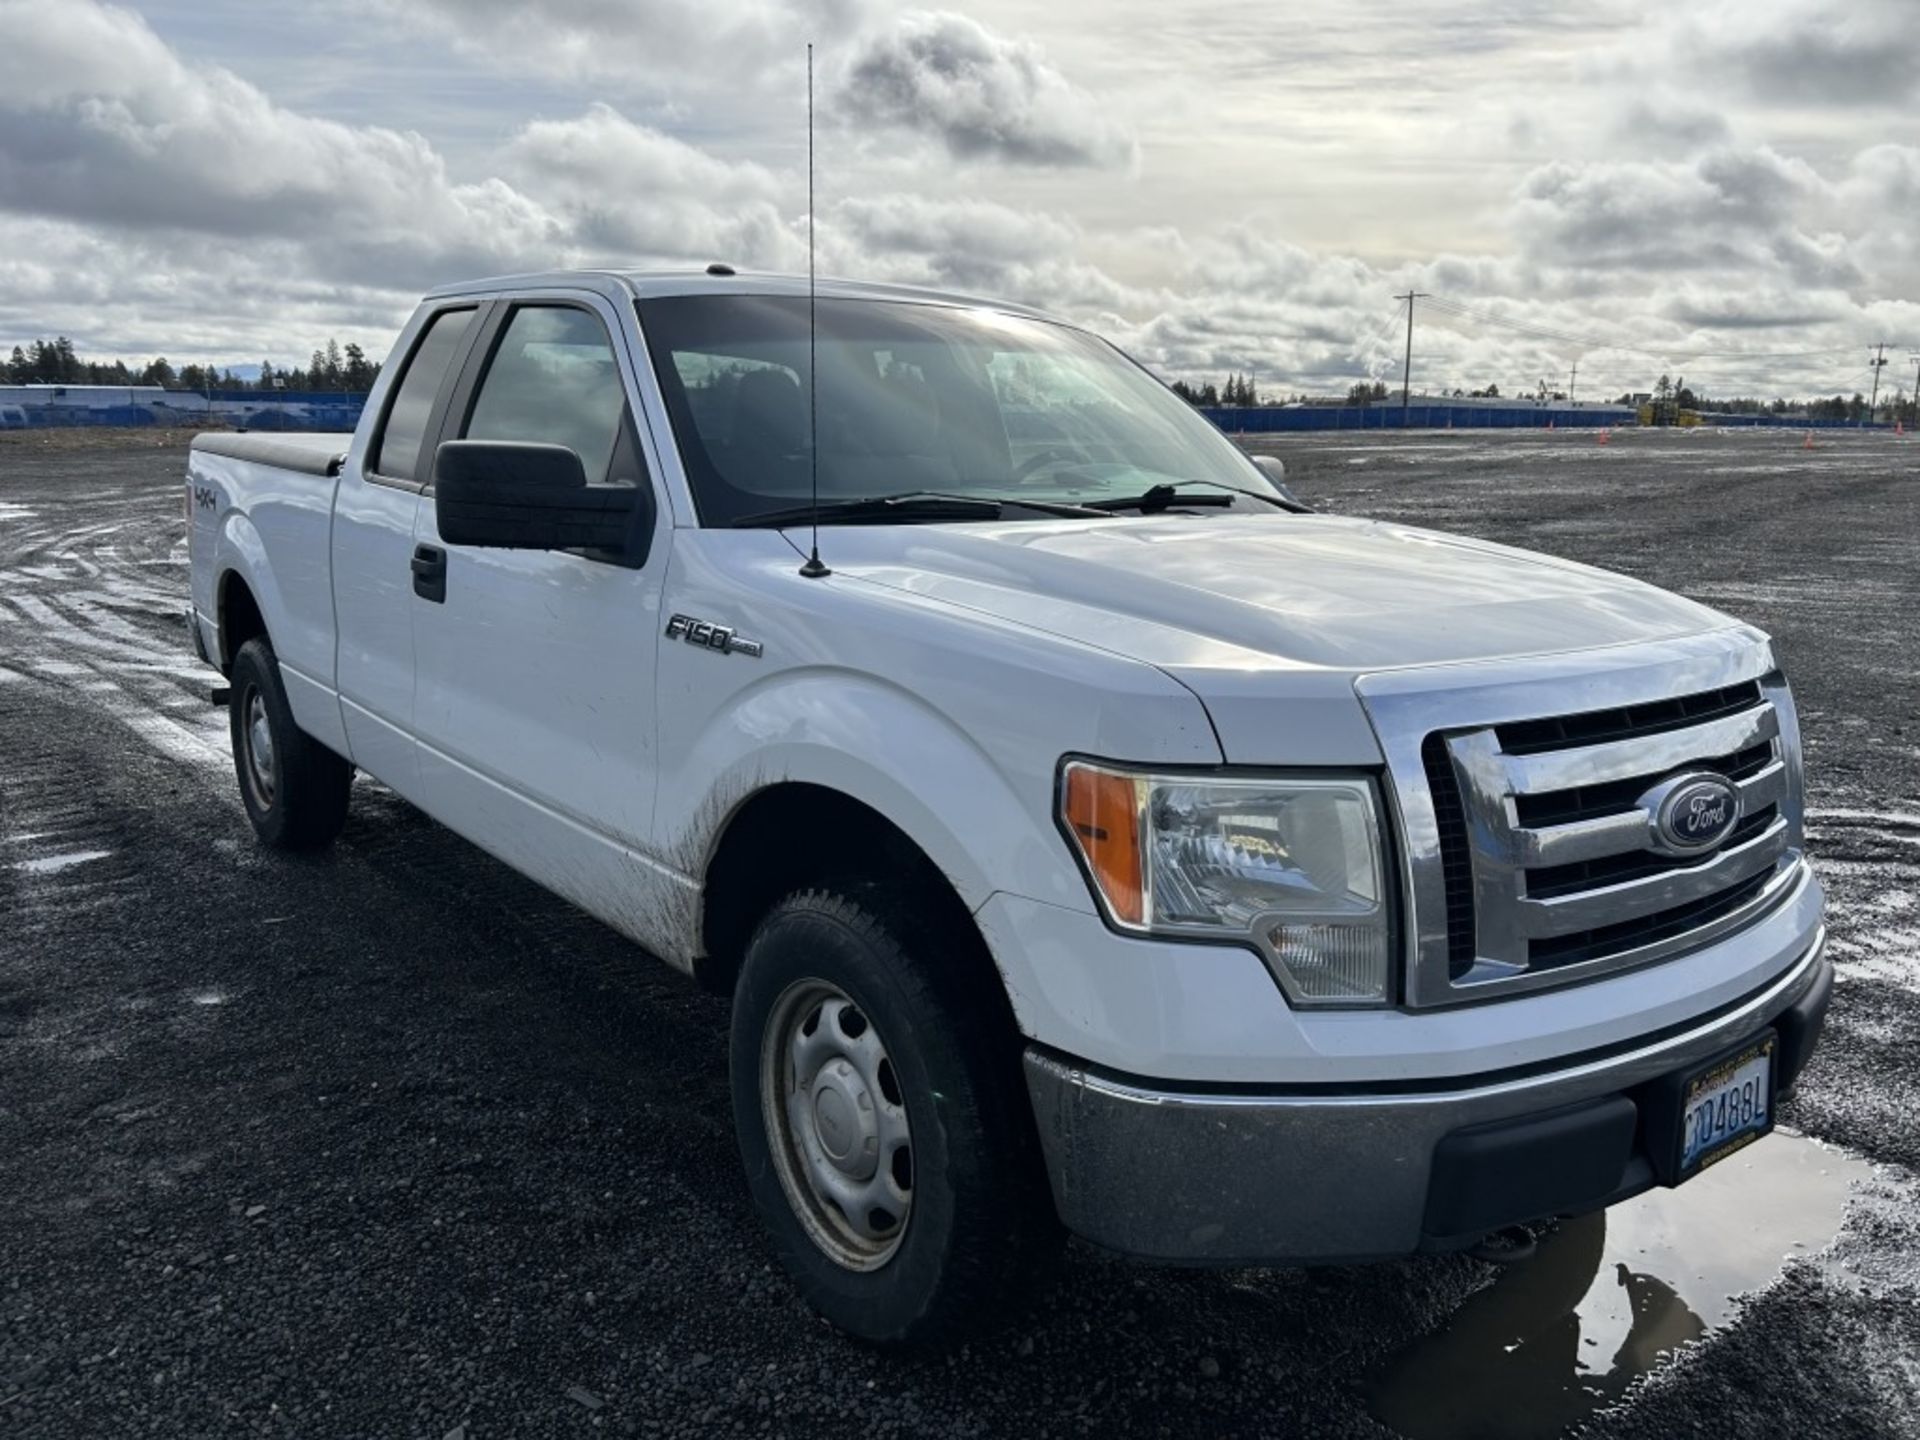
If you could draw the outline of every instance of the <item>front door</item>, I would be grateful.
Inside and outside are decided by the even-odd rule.
[[[481,316],[477,307],[467,303],[426,314],[410,345],[395,348],[401,370],[365,452],[353,458],[338,481],[331,535],[331,568],[336,629],[335,677],[349,757],[362,769],[417,803],[420,787],[415,743],[411,735],[415,682],[413,543],[422,491],[431,465],[432,445]]]
[[[430,488],[416,524],[416,551],[444,556],[444,596],[413,603],[417,683],[413,714],[419,746],[423,809],[488,850],[645,943],[656,943],[664,873],[647,855],[656,782],[654,678],[666,544],[657,538],[637,566],[569,551],[527,551],[447,545],[439,536]],[[500,304],[489,317],[442,436],[562,444],[578,453],[590,483],[653,486],[633,420],[634,371],[614,313],[600,297],[555,295]],[[656,495],[655,528],[664,537],[665,502]]]

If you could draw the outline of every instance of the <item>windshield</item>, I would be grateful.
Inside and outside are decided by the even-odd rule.
[[[822,504],[912,492],[1083,504],[1138,495],[1156,485],[1205,482],[1268,494],[1272,488],[1231,442],[1176,396],[1104,341],[1066,326],[984,310],[899,302],[833,299],[817,301],[819,493]],[[703,525],[724,525],[805,502],[809,494],[809,303],[804,296],[701,295],[639,301],[638,309]]]

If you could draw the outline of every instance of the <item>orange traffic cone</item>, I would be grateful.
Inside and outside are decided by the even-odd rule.
[[[1598,445],[1604,446],[1610,444],[1610,430],[1604,426],[1599,432],[1596,439]]]
[[[1895,435],[1905,435],[1904,423],[1896,418]]]
[[[1812,429],[1806,431],[1803,449],[1810,450],[1815,448],[1814,443]]]
[[[1550,417],[1546,427],[1550,432],[1556,429],[1555,421]]]

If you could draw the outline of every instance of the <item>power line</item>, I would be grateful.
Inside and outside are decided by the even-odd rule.
[[[1415,300],[1422,298],[1432,298],[1425,292],[1418,292],[1411,289],[1403,296],[1395,296],[1395,300],[1404,299],[1407,305],[1406,347],[1403,371],[1403,428],[1405,428],[1410,411],[1410,378]]]
[[[1872,393],[1869,403],[1865,423],[1871,425],[1877,404],[1877,395],[1882,371],[1888,362],[1884,353],[1887,347],[1887,342],[1879,342],[1876,347],[1876,356],[1870,363],[1873,374]]]

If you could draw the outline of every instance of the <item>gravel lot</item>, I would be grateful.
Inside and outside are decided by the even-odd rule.
[[[1777,635],[1808,731],[1814,845],[1831,897],[1840,982],[1826,1044],[1783,1118],[1854,1158],[1782,1135],[1754,1148],[1751,1186],[1689,1187],[1610,1225],[1562,1226],[1531,1265],[1499,1270],[1462,1257],[1290,1272],[1166,1272],[1077,1251],[1041,1303],[961,1354],[904,1363],[858,1350],[813,1321],[769,1262],[738,1176],[725,1087],[725,1007],[363,780],[343,842],[323,860],[282,860],[255,847],[234,791],[223,716],[205,707],[177,620],[186,590],[178,440],[0,436],[0,1435],[560,1436],[582,1434],[1373,1435],[1509,1435],[1817,1434],[1910,1436],[1920,1430],[1920,779],[1920,439],[1787,433],[1563,433],[1297,437],[1278,443],[1304,496],[1323,507],[1479,534],[1629,571],[1754,620]]]

